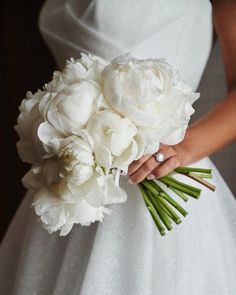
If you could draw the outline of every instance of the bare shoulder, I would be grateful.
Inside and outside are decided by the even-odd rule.
[[[212,0],[213,14],[213,20],[216,34],[220,44],[221,49],[224,62],[226,76],[228,88],[228,92],[229,91],[236,87],[236,0]]]

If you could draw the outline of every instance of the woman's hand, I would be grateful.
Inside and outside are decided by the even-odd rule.
[[[176,168],[182,165],[186,162],[185,158],[187,157],[187,151],[184,151],[183,145],[180,144],[172,146],[165,145],[161,144],[159,150],[156,152],[164,154],[165,159],[163,163],[157,162],[154,155],[146,155],[142,157],[138,160],[133,162],[129,165],[128,174],[130,183],[138,183],[142,181],[146,178],[150,180],[150,179],[159,178],[166,175],[172,171]]]

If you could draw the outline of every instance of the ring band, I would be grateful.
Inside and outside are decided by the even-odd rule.
[[[160,163],[163,163],[165,159],[165,158],[164,154],[160,152],[160,153],[155,154],[154,157],[155,155],[155,160]]]

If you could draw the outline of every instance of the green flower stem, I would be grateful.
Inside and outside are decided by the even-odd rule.
[[[162,197],[158,197],[160,198],[157,198],[157,202],[158,202],[160,207],[167,213],[176,224],[180,224],[182,222],[180,218],[174,211],[167,203]]]
[[[162,196],[153,196],[154,200],[157,205],[162,210],[173,220],[173,217],[171,213],[167,210],[165,206],[164,207],[160,201],[159,203],[159,201],[161,197]],[[167,203],[167,201],[165,201],[163,202]]]
[[[210,174],[212,173],[212,169],[199,168],[189,167],[179,167],[177,168],[173,171],[180,172],[197,172],[201,173]]]
[[[174,200],[167,194],[163,191],[163,193],[161,193],[161,196],[165,199],[174,207],[185,217],[188,213],[183,207],[182,207]]]
[[[166,207],[167,205],[168,207],[167,201],[165,200],[160,196],[153,196],[153,202],[155,202],[156,206],[161,210],[172,220],[177,223],[178,223],[178,222],[177,218],[176,220],[174,214],[172,214],[172,211],[175,213],[169,206],[169,208],[173,211],[168,210]],[[164,202],[166,206],[164,206],[160,200],[164,201]]]
[[[215,191],[215,186],[209,182],[204,179],[200,177],[195,173],[191,172],[187,173],[180,173],[183,174],[191,178],[196,181],[205,186],[213,191]]]
[[[170,189],[182,199],[186,202],[188,201],[188,197],[182,192],[172,187],[169,187]]]
[[[184,187],[193,191],[195,191],[199,193],[202,191],[198,188],[187,184],[179,181],[172,177],[173,176],[167,175],[165,176],[164,177],[164,178],[169,180],[175,183]]]
[[[174,200],[159,186],[158,186],[156,182],[152,180],[143,180],[142,183],[146,188],[149,191],[155,196],[161,194],[162,197],[166,199],[167,203],[168,202],[174,207],[184,216],[185,216],[189,213],[186,211],[185,211],[183,207],[182,207]]]
[[[149,196],[150,200],[152,203],[154,207],[162,222],[169,231],[172,229],[170,218],[168,216],[160,207],[156,201],[155,203],[155,200],[152,194],[148,191],[147,192]]]
[[[158,179],[158,180],[166,185],[168,186],[166,187],[172,187],[197,199],[198,198],[200,197],[201,190],[187,185],[180,182],[176,180],[173,181],[169,176],[165,176],[163,177]]]
[[[196,175],[199,177],[203,178],[204,179],[212,179],[212,175],[210,174],[197,173]]]
[[[165,233],[165,229],[161,223],[161,222],[157,213],[150,200],[149,201],[149,196],[148,196],[145,188],[142,184],[138,184],[140,190],[142,195],[147,208],[149,211],[157,227],[157,228],[162,236],[163,236],[167,233]]]
[[[188,196],[198,199],[201,193],[201,189],[198,188],[180,181],[171,176],[173,174],[169,174],[156,180],[144,180],[140,183],[138,185],[148,210],[152,217],[155,223],[157,228],[162,236],[166,234],[165,230],[172,230],[172,221],[179,225],[182,221],[177,213],[180,212],[184,217],[189,213],[181,206],[169,195],[162,188],[158,183],[158,181],[164,184],[172,191],[184,201],[188,201]],[[212,170],[203,168],[183,167],[178,167],[173,171],[191,178],[212,190],[215,190],[215,186],[205,180],[212,178]],[[179,212],[175,212],[175,208],[177,211]]]
[[[143,184],[146,188],[149,191],[153,194],[155,195],[159,195],[159,192],[160,194],[163,190],[157,185],[156,184],[153,180],[146,180],[146,179],[142,181],[141,184]]]

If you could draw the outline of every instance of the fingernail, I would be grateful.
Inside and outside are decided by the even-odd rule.
[[[130,184],[134,184],[134,183],[129,177],[128,181]]]
[[[148,175],[146,178],[149,180],[154,179],[156,177],[152,174]]]

